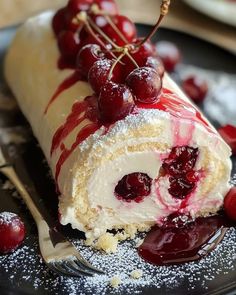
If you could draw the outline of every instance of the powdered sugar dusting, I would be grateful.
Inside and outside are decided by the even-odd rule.
[[[6,225],[12,223],[12,221],[14,218],[18,218],[18,217],[15,213],[7,212],[1,212],[0,215],[0,225],[4,224]]]
[[[82,153],[90,147],[92,143],[95,149],[99,146],[103,145],[106,140],[114,138],[118,134],[124,134],[131,130],[135,130],[142,127],[146,124],[151,124],[156,121],[159,121],[164,118],[167,119],[171,116],[169,113],[160,110],[154,109],[146,109],[140,110],[138,114],[132,114],[128,115],[125,119],[118,121],[112,126],[110,127],[109,132],[104,132],[105,130],[103,126],[96,132],[81,143],[79,147]]]
[[[83,245],[83,241],[74,241],[75,244],[85,258],[89,260],[94,266],[103,269],[106,274],[85,278],[70,278],[58,276],[50,271],[44,264],[40,256],[36,236],[33,243],[26,239],[25,245],[9,255],[0,257],[0,263],[5,272],[4,276],[0,278],[0,282],[7,279],[13,284],[21,285],[30,284],[32,288],[49,291],[55,294],[61,293],[66,294],[111,294],[115,292],[126,294],[139,294],[144,287],[151,287],[157,290],[164,287],[167,289],[173,289],[177,288],[187,280],[188,282],[188,291],[194,289],[196,284],[200,281],[203,289],[207,289],[209,283],[220,275],[221,277],[236,269],[236,251],[236,229],[231,228],[227,233],[221,244],[208,256],[197,262],[192,262],[184,265],[176,266],[166,266],[158,267],[145,263],[138,255],[135,247],[136,241],[126,241],[119,245],[117,253],[109,255],[104,254],[87,247]],[[120,278],[121,284],[115,289],[111,287],[110,282],[113,277]],[[131,277],[131,273],[137,269],[143,274],[138,280]]]
[[[232,186],[236,186],[236,173],[234,174],[233,174],[231,178],[230,183]]]

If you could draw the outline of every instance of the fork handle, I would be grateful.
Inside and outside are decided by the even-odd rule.
[[[1,171],[14,185],[19,193],[26,204],[34,219],[38,227],[42,222],[43,220],[45,223],[45,220],[37,207],[32,199],[30,195],[25,188],[23,184],[16,173],[13,167],[11,166],[7,167],[5,167],[1,169]]]

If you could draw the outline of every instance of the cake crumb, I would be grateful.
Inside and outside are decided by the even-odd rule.
[[[95,248],[101,250],[102,250],[109,254],[111,253],[115,253],[117,250],[118,242],[118,238],[112,234],[111,233],[107,233],[99,237],[99,238],[95,245]]]
[[[143,273],[142,270],[138,269],[135,270],[134,270],[130,273],[130,277],[134,279],[138,279],[142,277]]]
[[[94,246],[94,239],[92,238],[88,238],[84,241],[84,245],[87,246]]]
[[[119,288],[117,287],[121,284],[121,280],[119,276],[115,276],[111,278],[110,282],[110,286],[114,288]]]

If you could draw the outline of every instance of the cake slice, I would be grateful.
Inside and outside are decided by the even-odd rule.
[[[167,74],[162,78],[158,72],[147,67],[141,68],[141,83],[126,77],[122,83],[115,81],[118,74],[109,73],[111,79],[103,84],[101,90],[96,93],[96,85],[90,83],[92,74],[83,75],[80,70],[83,65],[76,69],[74,57],[65,54],[59,42],[62,34],[67,41],[63,46],[71,45],[65,37],[65,31],[61,32],[53,12],[47,12],[30,19],[19,29],[6,57],[5,68],[5,75],[22,111],[28,120],[50,166],[60,193],[59,204],[60,220],[63,225],[71,224],[73,228],[83,231],[90,240],[109,240],[108,230],[123,229],[123,238],[133,237],[137,231],[145,231],[155,224],[161,224],[166,217],[176,212],[194,217],[203,216],[215,213],[222,207],[224,198],[229,189],[231,165],[230,157],[231,150],[204,116],[183,93]],[[103,72],[112,63],[127,73],[130,63],[125,55],[119,60],[114,61],[112,50],[108,59],[100,52],[99,62],[92,60],[91,67],[98,64]],[[156,94],[152,97],[153,91],[146,92],[146,97],[139,95],[142,91],[138,89],[147,73],[152,73]],[[78,25],[84,14],[80,11],[70,24]],[[89,66],[91,59],[87,60],[85,55],[84,64]],[[68,7],[57,12],[56,17],[64,12]],[[93,5],[94,21],[98,17]],[[114,94],[123,94],[114,100]],[[113,40],[121,42],[116,35]],[[79,33],[72,30],[74,36]],[[121,96],[123,101],[119,104]]]

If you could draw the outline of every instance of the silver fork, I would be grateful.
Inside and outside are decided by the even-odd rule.
[[[45,220],[21,181],[13,167],[6,159],[3,155],[1,147],[0,148],[0,172],[4,174],[14,185],[29,209],[37,225],[39,238],[39,245],[41,254],[44,261],[50,269],[59,274],[62,275],[77,277],[82,276],[92,276],[95,274],[100,274],[104,273],[104,272],[92,266],[89,262],[84,259],[72,243],[67,240],[56,228],[49,227],[48,223]]]

